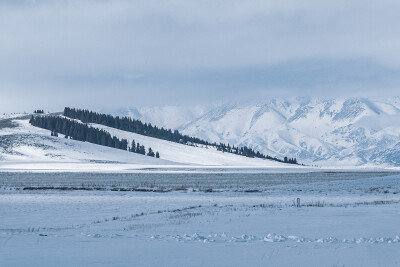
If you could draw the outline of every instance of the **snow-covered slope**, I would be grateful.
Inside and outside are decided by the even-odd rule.
[[[400,98],[379,99],[381,100],[356,98],[348,99],[330,99],[326,100],[302,98],[289,99],[291,100],[275,99],[270,99],[263,101],[224,105],[211,109],[198,117],[188,121],[178,129],[186,134],[196,136],[210,141],[230,143],[237,145],[246,145],[273,156],[295,156],[303,163],[327,166],[337,165],[358,166],[400,166]],[[141,109],[141,113],[136,115],[121,111],[120,115],[130,115],[134,117],[145,118],[152,123],[157,122],[171,128],[174,124],[169,124],[156,109],[151,109],[151,116],[147,114],[146,109]],[[175,111],[175,119],[185,120],[186,114],[183,109],[182,112]]]
[[[65,139],[61,134],[59,138],[50,136],[50,131],[31,126],[28,122],[30,115],[15,115],[0,117],[0,170],[33,170],[96,171],[116,171],[150,167],[215,166],[245,167],[278,167],[289,168],[293,166],[287,164],[266,160],[248,158],[218,151],[214,148],[194,147],[143,136],[98,125],[92,126],[104,129],[121,139],[126,137],[130,142],[133,138],[147,149],[150,147],[161,154],[160,159],[89,143]]]
[[[274,161],[254,158],[250,158],[229,153],[224,153],[220,151],[217,151],[215,147],[209,147],[201,145],[196,146],[190,146],[158,139],[124,131],[97,124],[90,124],[91,126],[108,131],[112,135],[122,139],[122,138],[127,139],[130,144],[133,138],[137,144],[139,143],[147,148],[151,147],[154,151],[158,151],[163,159],[186,164],[195,164],[211,166],[251,166],[274,167],[288,167],[288,164],[284,164]]]

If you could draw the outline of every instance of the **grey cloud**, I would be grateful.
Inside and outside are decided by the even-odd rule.
[[[71,103],[83,102],[76,93],[86,96],[99,105],[147,105],[155,102],[168,104],[193,100],[222,99],[226,95],[241,97],[248,95],[285,93],[290,94],[328,94],[334,87],[336,92],[358,93],[367,91],[372,94],[385,87],[388,93],[397,94],[399,82],[397,78],[400,67],[400,37],[397,33],[400,28],[400,3],[396,1],[312,1],[82,1],[40,1],[0,1],[0,104],[6,110],[19,107],[7,105],[12,98],[19,103],[27,103],[26,96],[36,94],[38,105],[48,105],[51,101],[53,108]],[[115,94],[113,103],[103,97]],[[126,95],[132,100],[128,103]]]

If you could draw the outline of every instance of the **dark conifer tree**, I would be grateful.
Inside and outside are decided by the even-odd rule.
[[[132,140],[131,147],[130,148],[130,152],[135,152],[136,150],[136,145],[134,140]]]
[[[149,156],[154,157],[155,155],[155,154],[151,148],[150,146],[147,154],[147,156]]]
[[[141,148],[139,141],[136,145],[136,150],[135,148],[136,153],[140,153],[140,146]]]

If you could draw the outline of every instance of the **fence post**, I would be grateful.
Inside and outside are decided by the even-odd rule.
[[[297,206],[299,209],[301,205],[300,204],[300,198],[297,198]]]

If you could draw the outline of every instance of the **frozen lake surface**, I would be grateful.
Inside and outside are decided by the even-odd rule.
[[[79,265],[116,266],[299,266],[400,266],[400,175],[395,172],[341,172],[265,173],[260,170],[210,171],[158,172],[144,171],[140,173],[119,174],[83,173],[0,173],[0,265],[63,266]],[[296,207],[298,197],[302,207]]]

